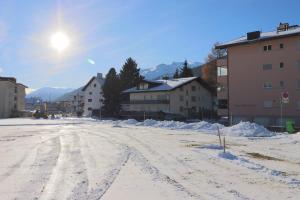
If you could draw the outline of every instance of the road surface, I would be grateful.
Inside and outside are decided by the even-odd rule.
[[[11,119],[9,120],[0,120],[0,199],[38,199],[42,200],[59,199],[71,199],[138,200],[218,199],[300,199],[300,157],[299,152],[300,138],[267,138],[263,139],[227,138],[229,155],[222,158],[217,136],[193,132],[170,130],[147,127],[126,126],[114,123],[104,123],[87,120],[47,120]]]

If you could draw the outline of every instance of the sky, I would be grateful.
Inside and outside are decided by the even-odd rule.
[[[203,62],[215,42],[225,42],[239,37],[251,31],[273,31],[280,22],[288,22],[292,24],[300,24],[300,0],[170,0],[36,0],[0,0],[0,76],[15,76],[17,80],[30,88],[53,87],[63,87],[76,88],[83,85],[98,72],[106,74],[111,67],[120,69],[128,57],[134,58],[140,68],[150,68],[162,63],[169,64],[175,61]],[[51,46],[50,37],[58,31],[65,33],[71,43],[64,52],[59,53]]]

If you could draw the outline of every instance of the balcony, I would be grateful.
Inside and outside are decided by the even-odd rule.
[[[123,101],[122,104],[169,104],[170,102],[170,100],[132,100],[128,101]]]

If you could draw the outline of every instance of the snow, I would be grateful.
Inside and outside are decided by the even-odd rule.
[[[231,127],[225,128],[222,129],[222,133],[232,136],[238,136],[255,137],[269,137],[275,135],[264,127],[255,123],[245,122],[240,122],[240,123]]]
[[[167,91],[180,86],[184,84],[193,80],[195,80],[199,77],[190,77],[186,78],[171,79],[167,80],[157,80],[153,81],[151,80],[147,80],[145,81],[151,82],[160,83],[160,85],[144,90],[140,89],[138,91],[136,87],[134,87],[126,90],[123,92],[135,92],[152,91]]]
[[[164,76],[172,77],[176,70],[177,69],[181,68],[183,66],[184,62],[174,62],[170,64],[160,64],[154,67],[149,68],[141,69],[141,74],[147,79],[158,79],[163,77]],[[191,68],[197,67],[201,65],[203,63],[197,62],[190,62],[192,63],[188,63]]]
[[[216,125],[207,122],[187,123],[171,121],[160,122],[152,120],[138,122],[134,120],[114,121],[110,120],[104,121],[88,119],[69,118],[69,119],[42,120],[24,119],[12,119],[0,120],[0,200],[15,199],[72,199],[137,200],[144,199],[148,200],[219,199],[225,200],[238,199],[299,199],[300,191],[300,139],[299,134],[292,135],[282,134],[270,137],[243,137],[228,133],[226,137],[226,153],[219,145],[219,138],[210,130],[215,130]],[[241,131],[246,127],[257,127],[247,125],[240,126]],[[222,127],[221,132],[227,128]]]
[[[268,130],[262,126],[255,123],[247,122],[241,122],[238,124],[230,127],[226,127],[220,124],[216,123],[211,123],[204,121],[197,122],[193,123],[187,123],[175,121],[158,121],[151,119],[147,119],[143,122],[139,122],[133,119],[128,119],[130,120],[120,121],[120,124],[126,125],[145,126],[149,126],[159,128],[165,128],[175,130],[189,130],[208,133],[211,134],[217,134],[218,128],[222,135],[230,136],[243,137],[268,137],[275,136],[275,133]]]

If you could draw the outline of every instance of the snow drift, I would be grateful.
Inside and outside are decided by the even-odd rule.
[[[240,122],[240,123],[230,127],[226,127],[220,124],[216,123],[211,123],[204,121],[193,123],[189,123],[174,121],[157,121],[152,119],[148,119],[142,122],[139,122],[133,119],[129,119],[121,122],[121,124],[126,125],[144,126],[148,126],[160,128],[165,128],[175,130],[189,130],[207,133],[212,134],[217,134],[217,130],[219,129],[222,135],[233,136],[256,137],[269,137],[274,135],[274,133],[269,131],[264,127],[255,123],[247,122]]]
[[[237,136],[254,137],[269,137],[275,135],[273,134],[275,133],[271,132],[264,127],[255,123],[247,122],[240,122],[240,123],[230,127],[223,128],[222,131],[223,134],[233,136]]]

